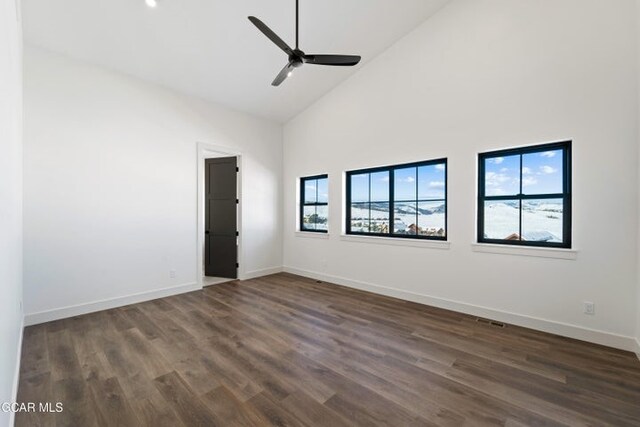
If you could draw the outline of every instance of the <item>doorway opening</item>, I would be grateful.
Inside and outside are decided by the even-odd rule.
[[[198,143],[198,254],[198,281],[201,286],[208,286],[242,278],[241,247],[241,154],[227,148]]]

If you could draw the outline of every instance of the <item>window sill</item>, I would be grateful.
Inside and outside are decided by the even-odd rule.
[[[530,247],[507,245],[480,243],[472,243],[471,245],[474,252],[490,253],[497,254],[523,256],[537,257],[570,260],[576,260],[577,258],[578,251],[573,249],[552,248],[536,247]]]
[[[428,240],[389,237],[350,235],[342,234],[340,237],[341,240],[351,242],[389,245],[398,246],[413,247],[428,248],[446,250],[450,249],[450,242],[446,241]]]
[[[295,234],[296,237],[308,238],[319,239],[329,239],[329,236],[330,237],[328,233],[310,232],[300,231],[296,231]]]

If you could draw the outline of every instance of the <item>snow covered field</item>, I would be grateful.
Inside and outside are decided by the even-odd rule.
[[[421,202],[418,207],[418,214],[416,219],[416,209],[415,204],[396,204],[394,232],[399,233],[407,232],[410,225],[416,225],[422,230],[430,230],[433,232],[445,228],[445,220],[444,205],[440,202]],[[371,224],[372,230],[368,229],[369,209],[357,207],[352,207],[351,212],[351,230],[357,232],[387,232],[389,225],[389,217],[388,208],[374,205],[371,210]]]
[[[563,203],[561,199],[529,200],[523,202],[522,229],[523,239],[529,241],[562,242],[563,229]],[[397,203],[395,209],[395,223],[393,229],[395,233],[415,234],[415,224],[419,227],[419,234],[428,235],[435,235],[440,230],[445,228],[445,205],[441,202],[420,202],[417,207],[411,203]],[[485,238],[504,240],[519,233],[519,201],[486,201],[485,206]],[[358,232],[389,233],[389,220],[388,203],[373,203],[370,212],[366,204],[351,207],[351,231]],[[310,224],[310,228],[321,230],[327,230],[326,213],[322,212],[322,221],[315,224]]]
[[[562,242],[562,224],[563,205],[562,200],[554,200],[523,201],[522,235],[524,240],[535,241]],[[485,237],[493,239],[505,239],[515,233],[519,233],[519,210],[517,201],[487,201],[485,205]]]
[[[563,206],[562,200],[551,200],[543,200],[523,201],[523,208],[522,231],[524,240],[535,241],[562,242],[562,222]],[[505,239],[512,235],[519,233],[519,201],[492,201],[485,203],[485,237],[493,239]],[[364,207],[351,207],[351,229],[355,232],[388,232],[389,226],[389,216],[386,204],[378,205],[373,204],[371,211],[371,229],[369,229],[369,210]],[[422,230],[434,230],[444,229],[445,223],[444,205],[440,202],[425,202],[418,205],[417,225]],[[415,205],[409,204],[397,204],[395,217],[394,232],[399,233],[408,232],[411,225],[416,223],[416,212]]]

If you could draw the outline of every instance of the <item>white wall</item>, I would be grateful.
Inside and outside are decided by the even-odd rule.
[[[25,308],[28,323],[77,312],[61,308],[142,293],[156,294],[162,288],[196,283],[197,161],[197,141],[242,151],[243,171],[242,181],[245,273],[282,266],[281,194],[282,128],[278,124],[235,112],[146,83],[127,76],[38,49],[26,48],[25,53],[25,176],[24,211],[25,233]],[[176,279],[169,278],[170,269],[176,270]]]
[[[638,103],[634,0],[453,0],[448,6],[285,126],[285,222],[284,263],[291,270],[470,312],[486,314],[509,321],[630,349],[634,342],[637,309],[638,147],[637,137]],[[471,243],[475,241],[476,154],[483,151],[567,139],[573,140],[573,225],[574,247],[579,251],[576,261],[472,252]],[[437,158],[449,158],[449,250],[356,243],[342,240],[342,174],[344,170]],[[323,172],[330,174],[330,240],[295,237],[296,177]],[[583,301],[595,301],[596,316],[583,315]]]
[[[19,17],[14,0],[0,0],[0,402],[10,402],[14,400],[17,387],[19,349],[22,333],[22,145],[22,44]],[[0,426],[10,425],[12,415],[0,411]]]

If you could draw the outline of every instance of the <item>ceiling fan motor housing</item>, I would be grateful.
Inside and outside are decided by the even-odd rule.
[[[291,55],[289,57],[289,61],[294,68],[297,68],[302,66],[303,64],[303,60],[304,54],[301,50],[295,49]]]

